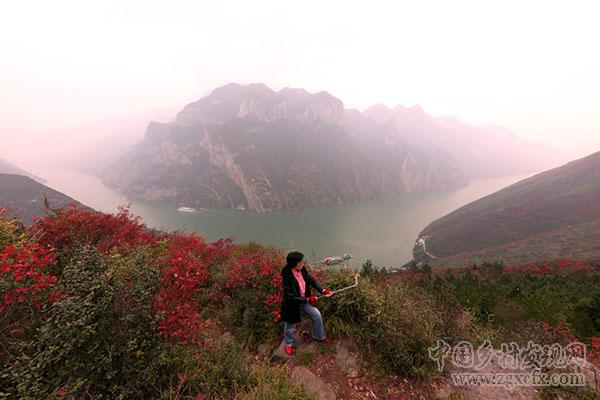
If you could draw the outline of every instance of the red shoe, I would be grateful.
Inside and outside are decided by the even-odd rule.
[[[286,345],[285,347],[285,351],[288,356],[291,356],[293,353],[293,347],[290,345]]]

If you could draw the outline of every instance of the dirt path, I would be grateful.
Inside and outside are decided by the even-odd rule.
[[[426,246],[426,242],[427,236],[426,236],[419,238],[417,242],[417,245],[421,246],[424,253],[428,256],[433,259],[437,259],[437,257],[427,251]]]

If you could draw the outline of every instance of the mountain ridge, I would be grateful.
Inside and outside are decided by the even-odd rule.
[[[413,252],[416,261],[430,263],[435,266],[454,265],[462,263],[502,260],[512,263],[519,263],[549,258],[566,258],[593,259],[600,256],[600,246],[592,239],[600,229],[600,151],[586,157],[572,161],[560,167],[542,172],[468,204],[430,223],[420,234]]]
[[[392,131],[376,124],[362,114],[350,117],[342,102],[326,92],[310,93],[304,90],[287,88],[275,92],[263,84],[242,85],[228,84],[215,90],[209,95],[184,107],[170,123],[149,123],[144,140],[130,153],[107,169],[102,176],[103,182],[122,191],[127,195],[149,201],[170,201],[175,205],[224,208],[246,208],[259,212],[282,211],[289,212],[311,207],[338,205],[377,199],[389,194],[457,187],[467,184],[450,153],[441,152],[434,157],[407,144]]]
[[[457,117],[432,117],[419,106],[405,107],[400,105],[390,108],[380,103],[366,109],[364,114],[375,119],[380,125],[394,124],[400,137],[413,146],[427,152],[439,148],[449,151],[457,160],[463,173],[470,179],[512,175],[546,169],[557,166],[567,160],[561,153],[543,144],[533,143],[520,137],[507,128],[496,125],[477,126],[462,122]]]
[[[29,177],[22,175],[0,173],[0,208],[4,210],[4,217],[17,218],[25,225],[31,224],[35,216],[43,216],[46,212],[45,199],[52,208],[59,208],[64,207],[69,204],[79,207],[88,208],[72,198],[64,194],[42,184]]]
[[[44,179],[33,174],[4,159],[0,159],[0,174],[10,174],[26,176],[42,184],[46,182]]]
[[[304,208],[338,205],[376,199],[392,194],[462,187],[471,179],[541,170],[555,161],[544,151],[534,157],[537,146],[503,129],[481,128],[455,121],[454,131],[441,126],[419,106],[390,108],[381,104],[374,105],[363,112],[344,108],[343,102],[324,90],[316,93],[287,87],[276,91],[261,83],[245,85],[230,83],[183,107],[173,121],[166,123],[150,122],[142,142],[103,171],[101,175],[103,182],[131,197],[151,201],[167,201],[175,205],[223,208],[245,208],[260,212],[282,211],[291,212]],[[485,135],[499,137],[491,146],[485,146]],[[511,138],[502,151],[496,151],[507,137]],[[535,157],[548,160],[544,162],[532,161]]]

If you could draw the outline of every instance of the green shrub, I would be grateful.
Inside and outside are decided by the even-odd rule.
[[[367,261],[363,264],[361,268],[360,275],[367,278],[372,279],[377,275],[381,272],[380,271],[378,267],[373,265],[372,261],[370,260],[365,260]]]
[[[300,365],[307,366],[312,364],[314,358],[314,354],[310,352],[300,352],[298,355],[298,361]]]
[[[461,306],[467,309],[481,322],[493,328],[516,333],[525,332],[529,325],[547,322],[554,325],[559,321],[567,321],[582,340],[600,334],[600,289],[600,271],[596,269],[590,272],[582,271],[537,275],[530,273],[517,273],[510,275],[503,271],[500,263],[482,265],[480,276],[470,272],[456,276],[448,274],[443,277],[436,277],[432,283],[423,282],[417,283],[435,297],[443,292],[447,302],[457,301]],[[515,334],[511,336],[506,339],[515,339]]]
[[[200,394],[210,399],[232,398],[235,394],[249,390],[256,382],[249,365],[250,365],[249,353],[234,340],[230,339],[224,340],[215,333],[210,335],[203,346],[189,345],[170,346],[162,353],[160,363],[164,372],[168,371],[166,375],[171,377],[170,383],[161,389],[161,398],[165,399],[169,398],[194,399]]]
[[[11,245],[15,245],[25,239],[24,226],[17,220],[2,219],[2,212],[0,208],[0,250]]]
[[[273,316],[265,308],[263,304],[256,300],[256,294],[251,290],[239,292],[236,297],[224,302],[224,306],[220,309],[219,314],[222,320],[231,330],[234,335],[243,341],[253,345],[260,343],[270,343],[276,340],[284,329],[279,324],[275,322]]]
[[[293,383],[291,379],[281,367],[264,365],[255,371],[254,375],[256,380],[256,385],[246,392],[239,394],[235,400],[310,400],[310,398],[300,387]]]
[[[344,336],[351,336],[363,322],[378,311],[374,301],[376,292],[367,279],[361,278],[358,286],[352,289],[341,292],[329,298],[324,298],[319,302],[317,306],[321,312],[328,332],[335,335]],[[328,271],[325,277],[325,288],[335,289],[349,286],[355,283],[353,272],[342,269]]]
[[[434,371],[434,366],[428,354],[428,349],[435,340],[444,336],[437,325],[438,317],[433,310],[432,306],[416,293],[412,292],[405,286],[387,286],[383,291],[377,294],[377,312],[369,317],[362,325],[360,331],[354,335],[366,347],[372,359],[383,373],[392,373],[419,378],[428,378]]]
[[[74,262],[65,266],[59,284],[66,297],[55,304],[44,308],[44,319],[37,333],[22,345],[21,354],[5,371],[4,378],[11,383],[13,394],[22,399],[53,398],[60,389],[71,398],[83,398],[86,394],[99,399],[140,398],[147,397],[148,391],[160,372],[154,368],[161,341],[156,328],[157,320],[150,311],[149,299],[156,289],[157,279],[155,272],[133,261],[127,265],[127,279],[123,282],[105,273],[98,255],[92,247],[86,247],[79,250]]]
[[[328,330],[332,333],[353,338],[359,345],[364,355],[383,373],[391,373],[421,378],[425,378],[432,374],[435,367],[429,357],[428,349],[442,334],[439,318],[432,303],[416,289],[411,290],[403,284],[376,287],[367,279],[361,279],[357,287],[324,300],[320,305]],[[327,279],[327,286],[332,288],[348,286],[354,282],[352,273],[344,270],[328,272]]]
[[[254,382],[249,365],[249,355],[243,347],[232,340],[231,341],[215,342],[215,345],[200,353],[200,357],[198,360],[199,368],[201,372],[198,378],[199,389],[210,398],[230,394],[245,388]]]
[[[588,337],[600,335],[600,289],[597,288],[590,292],[588,296],[581,299],[575,304],[573,305],[571,313],[568,320],[575,330],[580,333],[584,337]]]

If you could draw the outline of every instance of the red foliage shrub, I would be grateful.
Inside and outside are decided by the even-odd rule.
[[[591,348],[588,354],[589,354],[589,361],[593,363],[598,367],[600,368],[600,337],[591,337]]]
[[[543,275],[559,273],[571,273],[581,271],[591,272],[594,268],[594,262],[580,260],[558,259],[556,260],[542,261],[524,264],[509,266],[505,268],[508,273],[518,273],[522,274],[529,273],[535,275]]]
[[[156,304],[156,311],[164,313],[159,325],[159,329],[162,335],[170,340],[176,341],[180,340],[193,342],[198,339],[198,335],[204,326],[199,314],[198,296],[208,280],[210,269],[217,264],[225,261],[231,253],[232,238],[220,239],[211,243],[206,243],[204,239],[195,235],[185,235],[174,233],[169,236],[169,245],[166,255],[158,261],[161,272],[161,283]]]
[[[55,288],[58,278],[50,272],[56,264],[56,260],[54,256],[54,249],[45,248],[36,243],[25,242],[18,247],[8,246],[0,252],[0,292],[2,296],[0,300],[0,312],[3,312],[13,304],[20,303],[39,309],[43,303],[48,301],[53,302],[60,296]]]
[[[30,229],[30,233],[35,237],[38,242],[58,249],[62,249],[76,243],[84,243],[91,244],[97,247],[99,251],[105,252],[117,247],[142,245],[155,243],[158,239],[158,235],[146,228],[145,224],[141,223],[139,217],[133,217],[127,207],[119,207],[119,212],[115,215],[93,211],[88,209],[79,209],[70,205],[57,211],[53,214],[37,219]]]
[[[559,321],[557,325],[553,326],[546,322],[545,321],[544,328],[546,333],[550,335],[552,339],[553,339],[560,343],[566,344],[579,341],[574,337],[572,336],[567,328],[562,321]],[[591,343],[587,352],[587,359],[592,363],[599,367],[600,367],[600,337],[591,337],[590,339]]]
[[[558,321],[556,326],[551,325],[547,320],[544,324],[544,331],[554,340],[560,343],[566,344],[579,341],[573,337],[569,331],[568,327],[565,325],[563,321]]]
[[[282,284],[281,269],[285,262],[280,252],[275,249],[263,248],[258,251],[253,251],[239,255],[237,259],[226,271],[226,280],[222,290],[225,296],[232,296],[237,291],[241,289],[251,289],[257,295],[256,300],[261,301],[274,317],[275,321],[278,321],[280,317],[280,311],[282,291]]]

